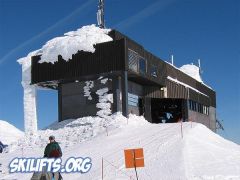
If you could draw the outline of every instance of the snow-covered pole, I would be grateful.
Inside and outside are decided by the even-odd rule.
[[[174,57],[175,56],[171,55],[171,64],[174,65]]]
[[[202,73],[201,68],[201,60],[199,58],[198,61],[199,73],[200,75]]]
[[[38,50],[36,51],[34,51],[28,54],[28,56],[20,59],[18,61],[22,66],[22,83],[24,94],[23,101],[24,99],[24,126],[25,132],[27,135],[31,135],[36,133],[37,131],[37,119],[36,100],[36,96],[37,92],[36,87],[35,85],[31,85],[31,57],[35,55],[40,51]]]
[[[37,120],[36,103],[36,88],[33,86],[29,85],[27,86],[23,86],[24,90],[24,125],[25,133],[28,134],[35,134],[37,131]]]

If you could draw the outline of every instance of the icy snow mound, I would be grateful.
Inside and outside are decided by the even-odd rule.
[[[77,53],[78,51],[95,52],[95,50],[94,45],[105,42],[112,41],[112,39],[108,34],[110,30],[111,29],[104,29],[97,27],[94,25],[87,25],[89,26],[84,26],[81,28],[75,31],[71,31],[66,33],[61,37],[57,37],[49,41],[40,49],[42,49],[42,53],[41,60],[38,62],[42,63],[45,62],[49,62],[53,63],[57,61],[58,59],[58,55],[61,55],[63,59],[67,61],[72,58],[72,55]]]
[[[4,144],[10,144],[16,141],[20,138],[23,137],[24,133],[18,129],[14,126],[7,122],[2,120],[0,120],[0,141]]]
[[[188,64],[184,65],[178,69],[180,70],[191,77],[202,83],[203,83],[202,79],[201,79],[199,67],[195,66],[197,65],[191,64]]]

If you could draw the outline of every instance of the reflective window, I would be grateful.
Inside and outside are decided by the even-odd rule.
[[[153,65],[152,64],[150,70],[151,76],[156,77],[157,77],[157,66]]]
[[[138,57],[137,53],[133,52],[135,51],[129,50],[128,53],[129,66],[129,70],[130,69],[133,71],[138,72]]]
[[[147,64],[146,59],[145,59],[140,56],[134,51],[129,49],[128,52],[128,63],[129,69],[135,72],[143,74],[146,74],[147,70]]]
[[[143,74],[147,73],[146,72],[146,60],[142,58],[140,58],[139,61],[139,72]]]

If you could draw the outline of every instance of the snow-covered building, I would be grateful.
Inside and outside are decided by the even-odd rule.
[[[108,114],[120,111],[126,116],[130,113],[142,115],[149,121],[154,123],[171,122],[176,122],[180,120],[200,122],[214,131],[216,130],[216,95],[215,91],[203,83],[199,74],[199,68],[194,65],[186,65],[180,68],[177,68],[171,64],[162,60],[151,53],[144,49],[144,47],[116,30],[108,30],[102,29],[100,35],[98,32],[100,28],[92,26],[82,28],[77,31],[66,33],[64,37],[56,38],[50,41],[34,55],[30,53],[31,61],[31,86],[49,88],[58,91],[59,121],[87,116],[101,115],[100,109],[104,110],[108,109],[107,113],[103,111],[102,113]],[[86,35],[85,29],[89,28]],[[103,99],[107,96],[108,101]],[[92,28],[95,31],[88,31]]]

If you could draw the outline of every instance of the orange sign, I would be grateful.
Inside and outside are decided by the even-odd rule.
[[[138,148],[140,149],[128,149],[124,150],[125,158],[125,164],[126,168],[145,167],[144,166],[144,159],[143,148]]]

